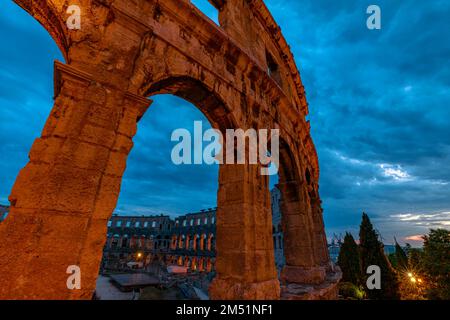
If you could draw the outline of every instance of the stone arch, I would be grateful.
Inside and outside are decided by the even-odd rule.
[[[197,261],[197,257],[192,257],[191,260],[191,270],[193,271],[197,271],[197,266],[198,268]]]
[[[314,248],[314,256],[316,264],[320,265],[328,271],[332,270],[328,248],[328,244],[325,233],[323,231],[325,228],[323,218],[323,211],[318,191],[318,184],[314,179],[310,179],[307,189],[307,193],[309,198],[312,222],[312,228]],[[307,168],[305,175],[306,178],[308,178],[309,171]],[[314,172],[312,169],[312,175],[314,178]]]
[[[205,251],[206,245],[206,235],[207,234],[203,233],[202,234],[200,237],[200,243],[199,250],[203,251],[204,249]]]
[[[40,23],[47,31],[53,39],[59,48],[66,61],[68,61],[69,39],[65,22],[62,18],[63,14],[67,8],[61,4],[54,1],[40,1],[18,0],[12,0],[18,5],[26,11]]]
[[[211,234],[207,235],[205,251],[216,252],[217,258],[217,271],[218,275],[210,287],[210,297],[216,298],[229,296],[233,291],[237,291],[239,296],[246,299],[261,298],[278,298],[280,293],[279,284],[274,266],[269,263],[272,249],[267,245],[270,239],[268,214],[257,218],[263,220],[256,229],[248,217],[252,215],[259,215],[263,212],[268,212],[268,203],[259,203],[259,195],[251,193],[245,186],[249,180],[258,185],[265,180],[260,175],[260,165],[219,165],[219,179],[217,221],[213,219],[211,223],[216,225],[217,238]],[[157,94],[172,94],[182,98],[194,104],[205,116],[214,128],[225,134],[226,129],[245,128],[246,126],[237,121],[235,114],[240,112],[241,105],[235,102],[244,103],[245,98],[233,99],[227,98],[221,91],[216,89],[220,86],[213,79],[199,79],[191,74],[183,75],[169,76],[148,84],[143,85],[139,92],[143,95],[151,97]],[[247,241],[242,240],[242,228],[243,224],[249,233],[257,235],[263,240],[256,248],[249,237]],[[194,235],[187,235],[184,250],[192,250],[191,240]],[[243,211],[248,210],[248,200],[255,204],[248,215],[242,215]],[[262,263],[256,266],[254,271],[251,266],[256,259],[263,259]],[[250,264],[244,275],[242,264]],[[249,260],[244,257],[249,254],[255,258]],[[266,184],[260,191],[264,195]],[[210,271],[214,268],[210,260]],[[239,243],[236,247],[236,242],[235,237]]]
[[[237,122],[233,116],[231,110],[224,101],[219,92],[215,91],[206,81],[202,81],[192,76],[186,75],[170,75],[146,85],[141,89],[142,95],[150,97],[159,94],[172,94],[186,100],[191,103],[201,111],[211,124],[213,128],[217,129],[224,133],[226,129],[240,128]]]
[[[186,236],[185,244],[185,248],[183,249],[190,250],[191,244],[191,236],[192,235],[188,234]]]
[[[122,236],[121,240],[120,245],[122,248],[126,248],[129,247],[129,242],[128,235],[126,234]]]
[[[308,181],[312,181],[313,177],[303,162],[304,160],[298,157],[297,145],[283,135],[280,139],[279,160],[279,181],[277,186],[281,193],[280,205],[282,221],[283,239],[283,247],[286,263],[281,273],[281,280],[286,283],[312,284],[319,283],[325,281],[326,271],[317,261],[315,254],[317,247],[314,241],[312,215],[310,198],[308,192]]]
[[[153,240],[151,236],[148,238],[147,237],[146,244],[146,249],[152,249],[153,244],[152,246],[152,244]]]
[[[198,270],[199,272],[203,272],[204,270],[204,257],[199,257],[198,260]]]
[[[144,235],[140,235],[138,244],[138,248],[145,248],[146,236]]]
[[[205,250],[209,251],[212,251],[213,247],[213,240],[214,236],[212,233],[208,235],[207,242],[207,249]]]
[[[171,249],[174,250],[178,247],[178,236],[174,234],[173,236],[172,234]]]
[[[120,235],[118,234],[114,234],[111,238],[111,240],[110,247],[113,248],[117,248],[119,245]]]
[[[161,93],[172,93],[194,103],[217,129],[260,127],[275,123],[288,130],[304,159],[298,165],[313,167],[314,182],[318,181],[317,157],[305,118],[308,109],[299,73],[287,44],[270,13],[261,0],[247,1],[231,0],[224,2],[219,17],[224,27],[213,26],[201,16],[192,13],[190,1],[169,0],[165,1],[135,0],[131,7],[128,0],[102,1],[102,5],[94,5],[91,0],[79,0],[85,9],[85,28],[66,36],[66,31],[61,31],[65,2],[54,0],[16,0],[32,15],[39,19],[65,52],[67,64],[55,63],[55,103],[41,136],[35,142],[30,152],[30,161],[18,176],[10,196],[11,210],[8,219],[0,224],[0,252],[6,252],[6,259],[0,259],[0,298],[90,299],[94,290],[105,239],[107,222],[115,208],[128,155],[131,149],[138,122],[152,102],[146,97]],[[280,288],[274,265],[267,180],[260,177],[260,165],[220,165],[219,170],[219,184],[216,226],[217,233],[216,258],[212,263],[217,274],[210,288],[210,298],[215,299],[276,299],[280,297]],[[67,265],[79,265],[84,274],[82,290],[67,291]],[[295,275],[304,272],[310,280],[315,271],[316,262],[301,269],[296,265],[293,272],[286,272],[286,279],[306,279]],[[300,187],[301,207],[319,214],[321,205],[317,196],[314,210],[308,201],[308,190]],[[267,56],[269,51],[281,75],[281,87],[267,72]],[[323,229],[313,229],[313,221],[309,213],[306,235],[313,232],[324,235]],[[14,246],[17,253],[9,254],[7,249]]]
[[[183,233],[183,235],[180,235],[179,246],[180,249],[184,248],[186,239],[186,237]]]
[[[200,246],[200,236],[197,234],[195,234],[194,239],[193,246],[193,250],[195,251],[199,250]]]

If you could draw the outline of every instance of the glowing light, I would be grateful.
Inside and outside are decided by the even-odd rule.
[[[411,278],[413,276],[412,273],[408,273],[408,276]]]
[[[137,256],[139,258],[143,257],[142,256],[142,253],[138,253]]]
[[[412,277],[410,278],[411,282],[415,283],[416,282],[416,278]]]

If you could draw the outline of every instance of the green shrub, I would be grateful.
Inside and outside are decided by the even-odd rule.
[[[364,290],[363,290],[357,286],[352,283],[348,282],[342,282],[340,283],[339,284],[339,294],[345,298],[350,299],[355,299],[360,300],[364,298]]]

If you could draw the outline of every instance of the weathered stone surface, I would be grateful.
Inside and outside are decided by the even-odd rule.
[[[240,299],[241,300],[274,300],[280,298],[280,286],[279,281],[275,279],[262,282],[252,282],[254,283],[238,282],[231,280],[221,279],[220,276],[214,279],[209,290],[209,295],[211,299],[230,300]]]
[[[320,200],[318,194],[319,168],[309,124],[305,119],[308,109],[303,86],[291,52],[277,25],[261,0],[236,1],[211,1],[220,7],[220,27],[206,19],[188,0],[114,0],[77,0],[81,10],[81,30],[69,30],[66,26],[68,1],[59,0],[14,0],[39,21],[51,35],[63,53],[67,64],[55,63],[55,103],[41,136],[35,142],[30,152],[30,162],[19,174],[10,196],[11,208],[9,216],[0,226],[0,299],[89,299],[93,292],[106,236],[106,224],[116,204],[127,157],[131,149],[138,122],[152,102],[147,97],[162,93],[170,93],[191,101],[204,113],[214,127],[222,131],[229,128],[279,128],[281,137],[280,182],[287,267],[283,277],[284,284],[304,282],[315,283],[311,290],[321,292],[315,296],[332,298],[336,291],[330,289],[325,294],[319,283],[324,277],[323,269],[330,273]],[[260,167],[255,165],[222,165],[220,169],[217,220],[217,277],[211,288],[211,297],[217,299],[276,299],[281,296],[274,261],[268,180],[259,174]],[[69,290],[66,286],[66,268],[70,265],[80,265],[82,274],[82,290]],[[307,275],[303,270],[314,270]]]
[[[329,272],[326,278],[319,284],[314,285],[312,284],[303,284],[289,283],[281,286],[281,299],[290,300],[328,300],[337,299],[338,295],[338,283],[342,276],[341,272],[337,267],[335,271]]]
[[[283,268],[281,275],[281,281],[289,283],[319,284],[325,280],[326,274],[326,269],[323,267],[318,267],[316,266],[307,268],[298,266],[292,266],[288,265]]]

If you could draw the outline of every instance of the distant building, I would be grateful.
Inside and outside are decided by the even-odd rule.
[[[123,216],[113,215],[108,224],[107,240],[104,248],[102,266],[103,269],[116,269],[125,268],[128,262],[137,261],[144,263],[149,263],[152,257],[164,257],[167,253],[169,249],[171,236],[172,220],[167,216],[162,215],[158,216]]]
[[[333,263],[336,263],[338,259],[339,254],[341,245],[342,245],[342,240],[340,236],[339,238],[335,235],[333,235],[333,237],[331,241],[328,245],[328,249],[330,257]]]
[[[192,213],[176,218],[172,232],[170,252],[168,258],[169,263],[188,267],[191,271],[208,272],[214,271],[216,251],[215,245],[216,239],[216,209],[211,208],[196,213]]]
[[[178,217],[174,221],[168,216],[122,216],[114,215],[108,223],[107,241],[105,245],[103,253],[102,270],[111,269],[123,269],[135,265],[139,267],[147,266],[154,261],[159,261],[168,265],[173,264],[187,267],[193,271],[213,271],[215,260],[215,209],[208,209],[197,213],[193,213]]]
[[[168,216],[124,216],[114,215],[108,223],[107,240],[103,251],[102,270],[113,270],[129,268],[133,266],[144,267],[155,261],[161,262],[167,265],[176,265],[186,267],[191,271],[202,272],[211,272],[215,270],[216,244],[216,208],[210,208],[196,213],[191,213],[172,219]],[[280,192],[276,187],[271,192],[272,201],[273,239],[275,254],[275,262],[279,272],[285,263],[283,251],[283,236],[281,227]]]

